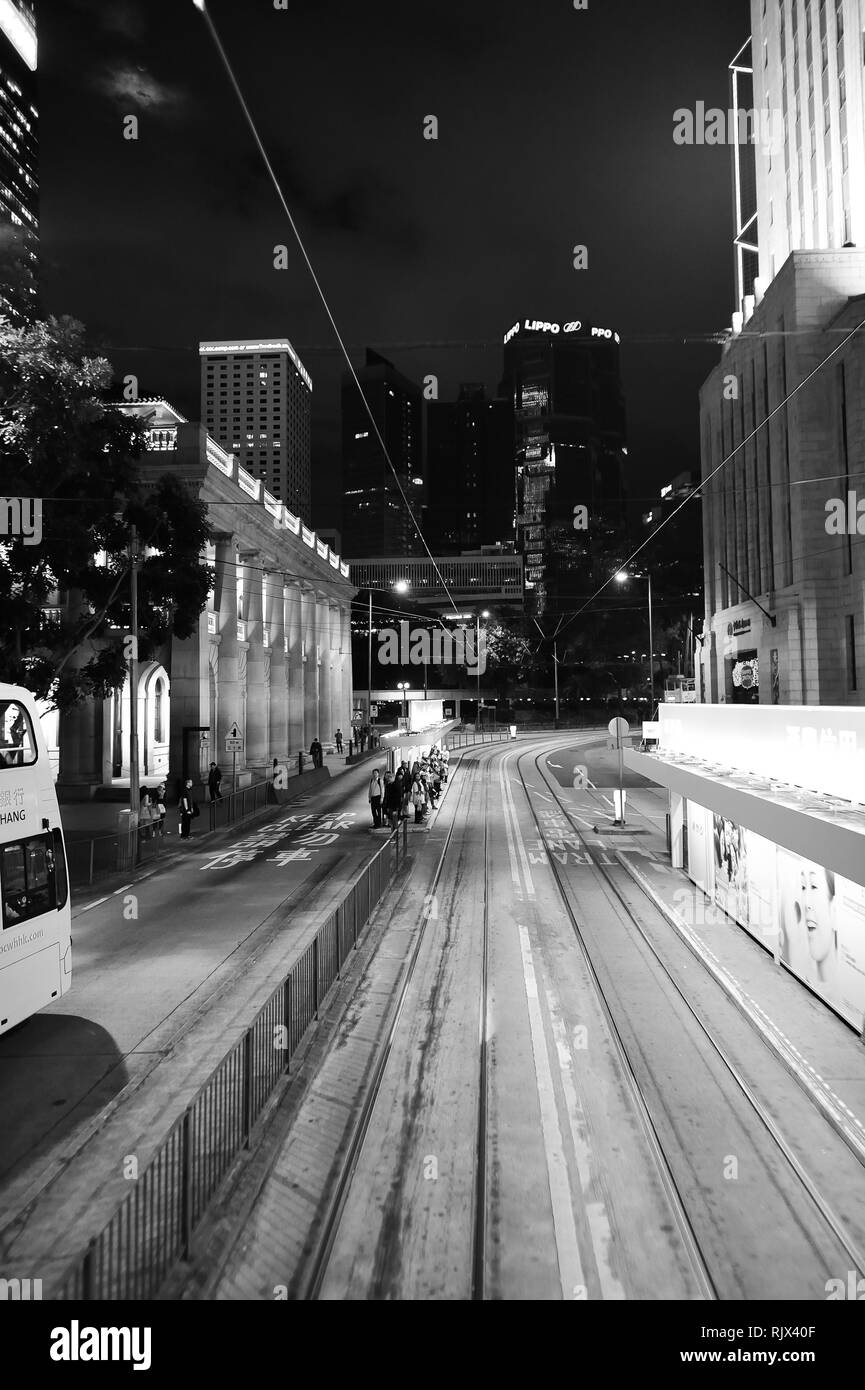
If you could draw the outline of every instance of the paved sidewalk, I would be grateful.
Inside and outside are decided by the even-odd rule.
[[[771,951],[730,919],[681,870],[671,868],[664,832],[659,827],[657,792],[631,792],[628,802],[636,824],[645,830],[639,849],[612,849],[635,880],[645,887],[672,926],[715,977],[756,1030],[821,1109],[861,1161],[865,1164],[865,1047],[856,1033],[813,993],[775,960]]]

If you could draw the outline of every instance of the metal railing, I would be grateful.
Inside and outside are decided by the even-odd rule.
[[[239,1042],[228,1051],[183,1114],[174,1123],[127,1197],[74,1263],[54,1297],[64,1300],[153,1299],[178,1261],[189,1258],[193,1235],[239,1152],[249,1146],[254,1125],[284,1075],[353,949],[358,948],[362,930],[407,853],[407,824],[400,825],[357,878],[286,976],[279,982]]]
[[[510,740],[509,730],[495,730],[493,731],[481,731],[474,733],[463,733],[457,732],[447,735],[446,742],[449,749],[455,749],[472,746],[479,743],[490,743]]]
[[[80,840],[65,840],[70,884],[74,887],[81,887],[119,872],[126,872],[146,863],[159,859],[178,845],[180,824],[177,806],[169,806],[163,824],[156,822],[142,824],[132,830],[119,828],[111,834]],[[200,816],[192,822],[194,835],[200,836],[244,822],[260,814],[276,802],[270,791],[272,782],[268,779],[248,786],[216,800],[199,803]]]

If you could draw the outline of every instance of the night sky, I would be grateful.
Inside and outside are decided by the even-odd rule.
[[[591,0],[588,11],[575,11],[571,0],[440,0],[435,4],[390,0],[291,0],[285,12],[268,0],[210,0],[211,13],[345,341],[359,363],[365,343],[378,347],[414,380],[437,373],[443,400],[463,381],[499,382],[502,334],[520,317],[593,322],[622,334],[632,497],[650,497],[677,470],[699,467],[698,387],[718,358],[717,346],[681,341],[724,330],[733,308],[732,203],[729,148],[675,146],[672,115],[678,107],[728,106],[728,64],[748,34],[747,0]],[[288,335],[313,376],[313,521],[339,524],[339,379],[343,366],[333,335],[205,24],[191,0],[39,0],[43,290],[45,309],[82,318],[121,374],[136,372],[142,395],[164,395],[191,419],[200,417],[198,339]],[[589,270],[572,269],[574,243],[589,246]],[[289,270],[271,268],[276,243],[289,245]],[[139,117],[139,141],[122,138],[125,114]],[[423,118],[438,116],[439,141],[423,139]],[[434,349],[393,344],[456,343]]]

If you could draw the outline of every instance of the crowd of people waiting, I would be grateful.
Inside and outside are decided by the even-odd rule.
[[[403,760],[395,772],[374,770],[370,780],[368,795],[374,828],[381,828],[386,822],[392,830],[414,810],[414,824],[421,824],[431,809],[435,809],[443,786],[448,781],[448,749],[433,745],[425,756],[410,765]]]

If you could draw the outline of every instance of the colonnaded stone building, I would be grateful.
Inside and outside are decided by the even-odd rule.
[[[350,608],[355,591],[345,563],[211,438],[201,424],[188,422],[162,398],[120,407],[145,419],[152,460],[144,463],[144,481],[170,472],[195,489],[207,507],[212,536],[205,555],[217,575],[194,637],[173,641],[157,660],[139,664],[137,674],[139,773],[143,785],[189,775],[196,780],[205,775],[211,759],[230,772],[232,755],[225,753],[225,739],[235,722],[244,744],[238,763],[239,785],[269,774],[273,759],[293,758],[317,736],[328,741],[338,727],[350,729],[352,688]],[[126,688],[102,702],[89,702],[60,720],[58,790],[65,799],[84,798],[130,776],[129,692]]]

